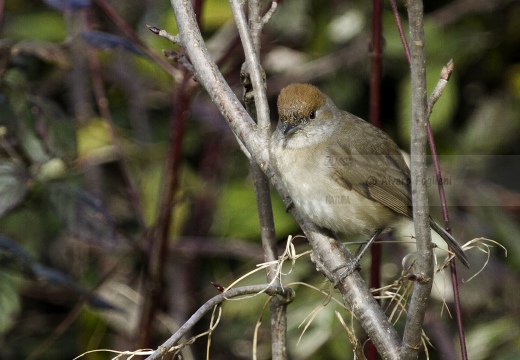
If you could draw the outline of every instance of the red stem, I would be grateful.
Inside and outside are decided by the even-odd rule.
[[[455,315],[457,323],[462,360],[468,360],[464,329],[462,321],[460,296],[459,291],[459,284],[457,275],[455,258],[450,262],[451,278],[454,297]],[[451,231],[446,199],[442,180],[442,176],[432,132],[429,120],[427,123],[427,133],[435,171],[438,186],[439,196],[441,203],[443,218],[445,224],[445,228],[451,235]]]
[[[179,173],[182,157],[182,147],[191,93],[194,86],[190,84],[190,76],[185,72],[184,82],[177,90],[173,104],[174,108],[170,125],[169,146],[166,161],[164,184],[161,193],[163,194],[154,234],[150,238],[150,252],[148,268],[148,287],[141,317],[141,323],[138,343],[138,347],[143,348],[150,347],[153,322],[156,310],[160,308],[160,301],[163,297],[164,271],[168,249],[170,230],[174,205],[174,198],[179,182]]]
[[[396,24],[401,40],[405,53],[409,65],[410,67],[411,61],[411,57],[407,41],[405,36],[400,18],[395,0],[390,0],[392,10]]]
[[[0,0],[0,31],[3,30],[4,18],[4,12],[5,2],[4,0]]]

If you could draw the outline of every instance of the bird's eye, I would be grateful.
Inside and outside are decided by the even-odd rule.
[[[316,117],[316,113],[315,111],[311,111],[309,114],[309,118],[311,119],[315,119]]]

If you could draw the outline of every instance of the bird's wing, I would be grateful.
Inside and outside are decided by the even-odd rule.
[[[354,127],[361,130],[357,133],[349,134],[348,138],[341,139],[329,149],[329,155],[337,162],[341,161],[341,166],[331,166],[332,176],[338,184],[348,189],[353,190],[370,199],[388,207],[398,213],[410,218],[413,216],[412,209],[410,176],[410,172],[397,145],[383,132],[362,120],[357,118],[354,120],[363,122],[361,127]],[[361,141],[370,142],[372,144],[361,143]]]

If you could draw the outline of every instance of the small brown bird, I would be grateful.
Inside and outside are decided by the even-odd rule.
[[[317,88],[308,84],[293,84],[283,88],[278,98],[279,123],[270,141],[270,160],[273,168],[296,207],[305,214],[317,225],[340,233],[372,236],[372,240],[384,230],[395,225],[402,218],[413,219],[411,192],[410,171],[397,145],[387,134],[363,120],[336,107],[332,101]],[[470,267],[466,255],[455,239],[430,218],[430,227],[445,240],[463,264]]]

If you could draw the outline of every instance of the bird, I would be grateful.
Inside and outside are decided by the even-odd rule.
[[[353,114],[339,109],[330,98],[313,85],[297,83],[282,88],[277,100],[279,122],[271,137],[269,147],[270,165],[295,207],[306,215],[314,223],[323,228],[348,235],[370,236],[369,245],[382,232],[395,226],[402,218],[413,219],[410,170],[399,147],[385,132]],[[452,235],[430,218],[430,227],[443,238],[457,257],[466,267],[470,265],[465,253]],[[360,259],[368,244],[356,260]]]

